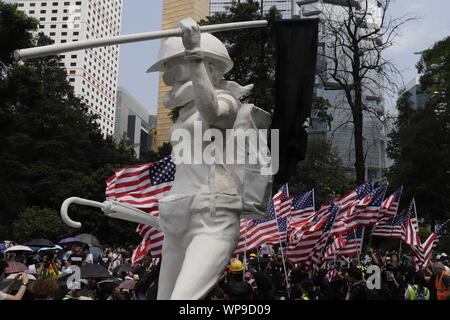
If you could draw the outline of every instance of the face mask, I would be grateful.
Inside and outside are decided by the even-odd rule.
[[[181,107],[194,100],[194,95],[193,86],[191,81],[185,83],[178,88],[174,88],[165,95],[163,102],[166,107],[170,109],[175,109],[173,108]]]
[[[163,75],[163,81],[168,85],[173,85],[174,81],[176,81],[180,83],[183,83],[189,80],[190,80],[191,74],[190,70],[188,65],[184,64],[180,64],[166,71]]]

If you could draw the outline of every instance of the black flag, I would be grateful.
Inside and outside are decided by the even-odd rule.
[[[296,170],[297,163],[305,158],[307,142],[307,129],[304,125],[310,116],[315,77],[318,40],[318,27],[319,19],[293,19],[272,21],[272,28],[277,55],[276,60],[276,77],[275,81],[276,101],[272,125],[272,129],[278,129],[280,136],[279,170],[275,178],[276,183],[286,183]]]

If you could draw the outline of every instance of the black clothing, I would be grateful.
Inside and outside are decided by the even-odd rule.
[[[350,293],[350,300],[369,300],[369,290],[365,281],[355,281],[351,286]]]

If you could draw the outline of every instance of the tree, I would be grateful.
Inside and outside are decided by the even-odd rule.
[[[57,243],[57,241],[63,238],[74,234],[74,229],[69,228],[61,219],[59,215],[55,210],[36,207],[30,207],[32,208],[27,208],[21,213],[13,224],[13,232],[16,236],[15,240],[20,243],[35,238],[45,238]]]
[[[340,8],[333,6],[328,10],[324,9],[320,37],[323,44],[318,54],[323,63],[319,63],[318,73],[326,89],[342,91],[351,110],[351,117],[354,129],[355,165],[357,184],[365,182],[365,155],[363,141],[363,114],[368,113],[378,119],[382,113],[382,106],[370,106],[364,97],[369,94],[375,96],[382,97],[385,92],[397,92],[396,77],[399,73],[394,65],[388,60],[383,57],[384,51],[392,45],[400,27],[407,22],[415,19],[411,17],[391,18],[387,14],[392,0],[342,0]],[[378,15],[377,11],[381,11],[381,16]]]
[[[0,36],[0,43],[6,43],[12,33],[15,38],[11,45],[1,48],[0,52],[8,71],[0,81],[0,146],[0,206],[2,210],[0,217],[0,238],[13,238],[20,235],[12,234],[11,224],[25,208],[36,206],[58,211],[63,201],[70,196],[78,196],[104,202],[105,182],[113,173],[113,169],[117,169],[137,162],[132,149],[123,142],[116,144],[110,135],[104,139],[94,115],[89,114],[87,105],[74,95],[73,89],[67,79],[67,71],[61,66],[59,57],[55,56],[30,60],[20,64],[11,59],[13,50],[21,47],[49,44],[53,41],[41,33],[33,37],[32,31],[37,30],[37,21],[22,14],[17,10],[17,5],[0,3]],[[76,217],[84,222],[82,232],[95,232],[101,241],[135,241],[135,224],[117,220],[107,220],[99,210],[83,207],[76,211]]]
[[[147,151],[142,154],[141,159],[144,162],[155,162],[164,158],[171,155],[172,150],[172,146],[170,143],[166,142],[159,147],[158,148],[157,152],[156,152],[152,150]]]
[[[289,184],[289,194],[294,195],[315,188],[315,197],[316,209],[322,204],[348,192],[354,187],[354,181],[350,179],[346,176],[340,159],[335,149],[326,141],[321,138],[312,138],[308,143],[306,159],[297,165],[297,174]]]
[[[448,209],[450,205],[450,199],[446,195],[450,193],[450,137],[450,112],[449,108],[450,86],[450,36],[435,44],[433,48],[425,51],[418,65],[418,70],[422,73],[421,82],[423,91],[428,93],[429,98],[424,108],[412,109],[410,102],[410,94],[406,92],[399,97],[397,104],[399,111],[399,116],[394,129],[390,136],[390,140],[388,144],[388,154],[394,161],[393,166],[389,169],[388,176],[390,183],[397,185],[404,184],[404,197],[408,200],[415,196],[419,218],[425,218],[432,226],[450,217],[450,213]]]

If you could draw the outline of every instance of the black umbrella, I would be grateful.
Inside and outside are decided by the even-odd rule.
[[[84,233],[76,236],[76,238],[80,240],[83,243],[93,246],[97,247],[102,248],[102,246],[99,241],[95,236],[91,234]]]
[[[97,287],[100,289],[108,291],[113,291],[115,287],[118,287],[123,281],[117,279],[111,278],[99,282],[97,283]]]
[[[52,241],[45,239],[41,238],[39,239],[33,239],[27,242],[27,245],[31,247],[54,247],[55,245]]]
[[[102,266],[98,264],[86,264],[81,267],[81,278],[85,279],[94,278],[107,278],[111,277],[107,269]]]
[[[65,287],[63,286],[67,286],[67,282],[68,278],[74,273],[64,273],[64,274],[60,276],[57,280],[57,281],[59,285]]]
[[[131,271],[132,267],[132,265],[128,263],[124,264],[121,264],[117,266],[113,269],[113,274],[117,275],[118,274],[122,272],[123,272],[127,273]]]

